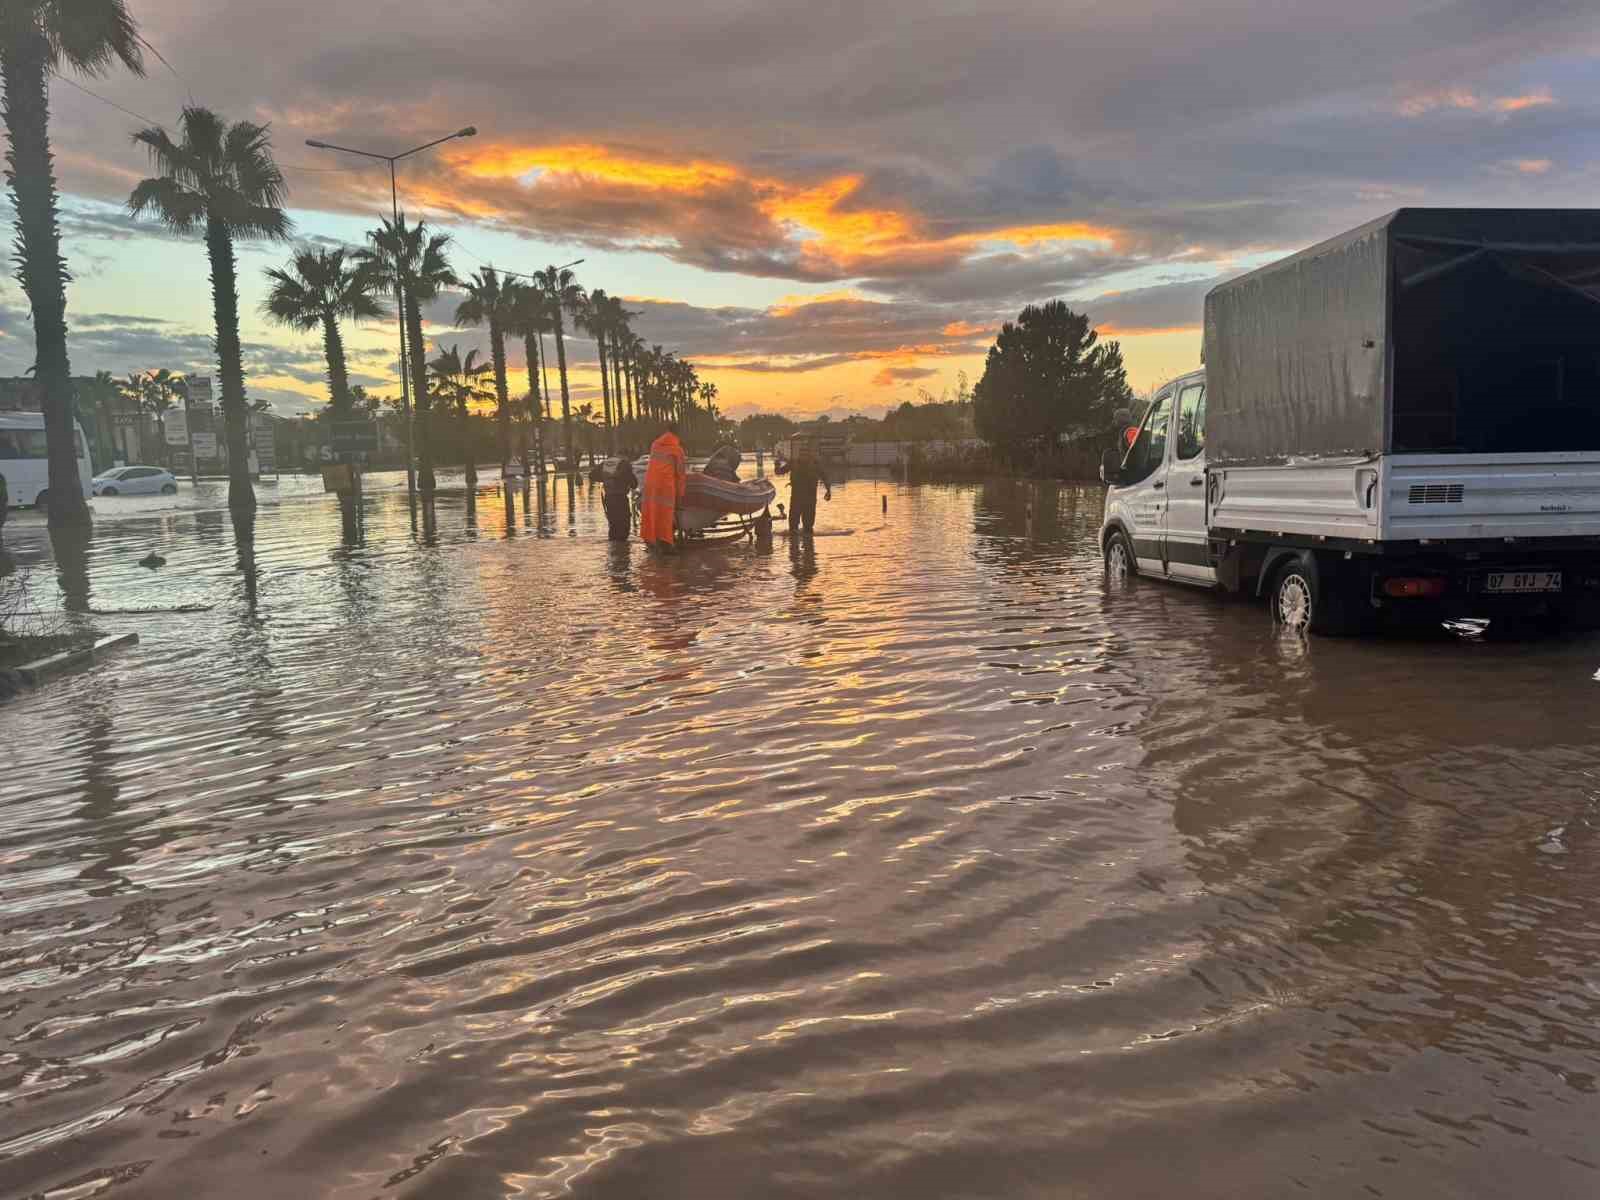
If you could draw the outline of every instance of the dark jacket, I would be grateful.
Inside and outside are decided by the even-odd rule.
[[[807,495],[814,497],[819,484],[831,491],[831,483],[817,459],[801,459],[795,461],[789,468],[791,495]]]
[[[628,459],[622,457],[614,471],[603,474],[603,498],[606,503],[626,503],[630,492],[638,488],[638,480]]]

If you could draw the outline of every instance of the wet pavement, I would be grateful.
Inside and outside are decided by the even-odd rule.
[[[597,489],[556,487],[529,515],[485,491],[470,525],[459,489],[414,536],[400,479],[375,479],[356,540],[312,481],[286,478],[262,494],[254,530],[235,531],[218,485],[170,498],[99,500],[92,541],[57,553],[31,516],[12,520],[5,541],[61,621],[141,634],[140,646],[0,707],[0,1196],[888,1197],[1593,1196],[1600,1193],[1600,848],[1596,835],[1600,641],[1297,641],[1276,635],[1263,608],[1146,581],[1108,592],[1095,546],[1099,491],[1032,484],[910,488],[855,478],[820,508],[815,545],[728,546],[661,560],[606,542]],[[204,612],[90,615],[184,604]]]

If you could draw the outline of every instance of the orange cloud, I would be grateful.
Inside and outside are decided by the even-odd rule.
[[[768,314],[774,316],[790,316],[807,306],[823,304],[839,301],[863,301],[863,296],[851,289],[843,289],[808,295],[789,295],[782,297],[767,309]]]
[[[1535,92],[1523,95],[1503,97],[1496,99],[1493,106],[1497,112],[1507,113],[1516,112],[1531,108],[1553,105],[1555,101],[1548,89],[1541,89]]]
[[[1412,94],[1401,101],[1397,110],[1404,116],[1417,117],[1442,109],[1492,112],[1505,115],[1533,108],[1556,104],[1550,90],[1542,88],[1526,94],[1496,97],[1485,97],[1468,89],[1456,87]]]
[[[885,366],[872,377],[872,384],[877,387],[891,387],[899,383],[930,377],[939,374],[936,368],[913,366]]]
[[[991,327],[976,323],[963,321],[955,321],[943,326],[941,331],[945,336],[955,338],[967,338],[987,334]]]
[[[455,178],[437,179],[423,190],[429,203],[471,217],[500,220],[547,232],[660,249],[674,241],[724,268],[823,280],[903,270],[929,271],[954,267],[972,255],[999,244],[1026,250],[1063,242],[1117,246],[1126,236],[1114,228],[1068,221],[934,233],[924,215],[907,206],[865,202],[863,176],[847,174],[800,182],[754,173],[732,163],[698,158],[677,159],[589,143],[526,145],[488,143],[454,147],[445,158]]]
[[[1551,160],[1547,158],[1514,159],[1511,164],[1518,173],[1530,175],[1541,175],[1547,173],[1553,165]]]
[[[1123,338],[1139,336],[1182,334],[1198,334],[1202,327],[1198,324],[1182,324],[1166,326],[1149,326],[1127,325],[1112,322],[1095,326],[1095,332],[1102,337],[1114,337]]]

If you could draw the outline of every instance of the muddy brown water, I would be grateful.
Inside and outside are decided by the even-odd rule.
[[[459,492],[440,499],[433,537],[413,538],[401,489],[374,488],[363,541],[344,545],[335,506],[285,478],[242,543],[213,492],[104,503],[86,556],[59,562],[29,517],[5,533],[43,604],[94,608],[210,603],[203,614],[92,617],[102,630],[137,629],[142,645],[0,709],[0,1196],[890,1197],[1593,1196],[1600,1193],[1600,844],[1596,838],[1600,642],[1293,641],[1274,634],[1263,609],[1153,583],[1108,593],[1096,551],[1097,491],[1024,484],[912,489],[853,479],[818,516],[853,536],[708,550],[663,563],[605,543],[598,497],[584,486],[512,521],[487,493],[469,529]]]

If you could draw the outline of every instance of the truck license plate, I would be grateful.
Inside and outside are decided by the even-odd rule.
[[[1551,571],[1532,571],[1528,572],[1495,572],[1487,574],[1484,591],[1490,593],[1558,592],[1562,590],[1562,573]]]

